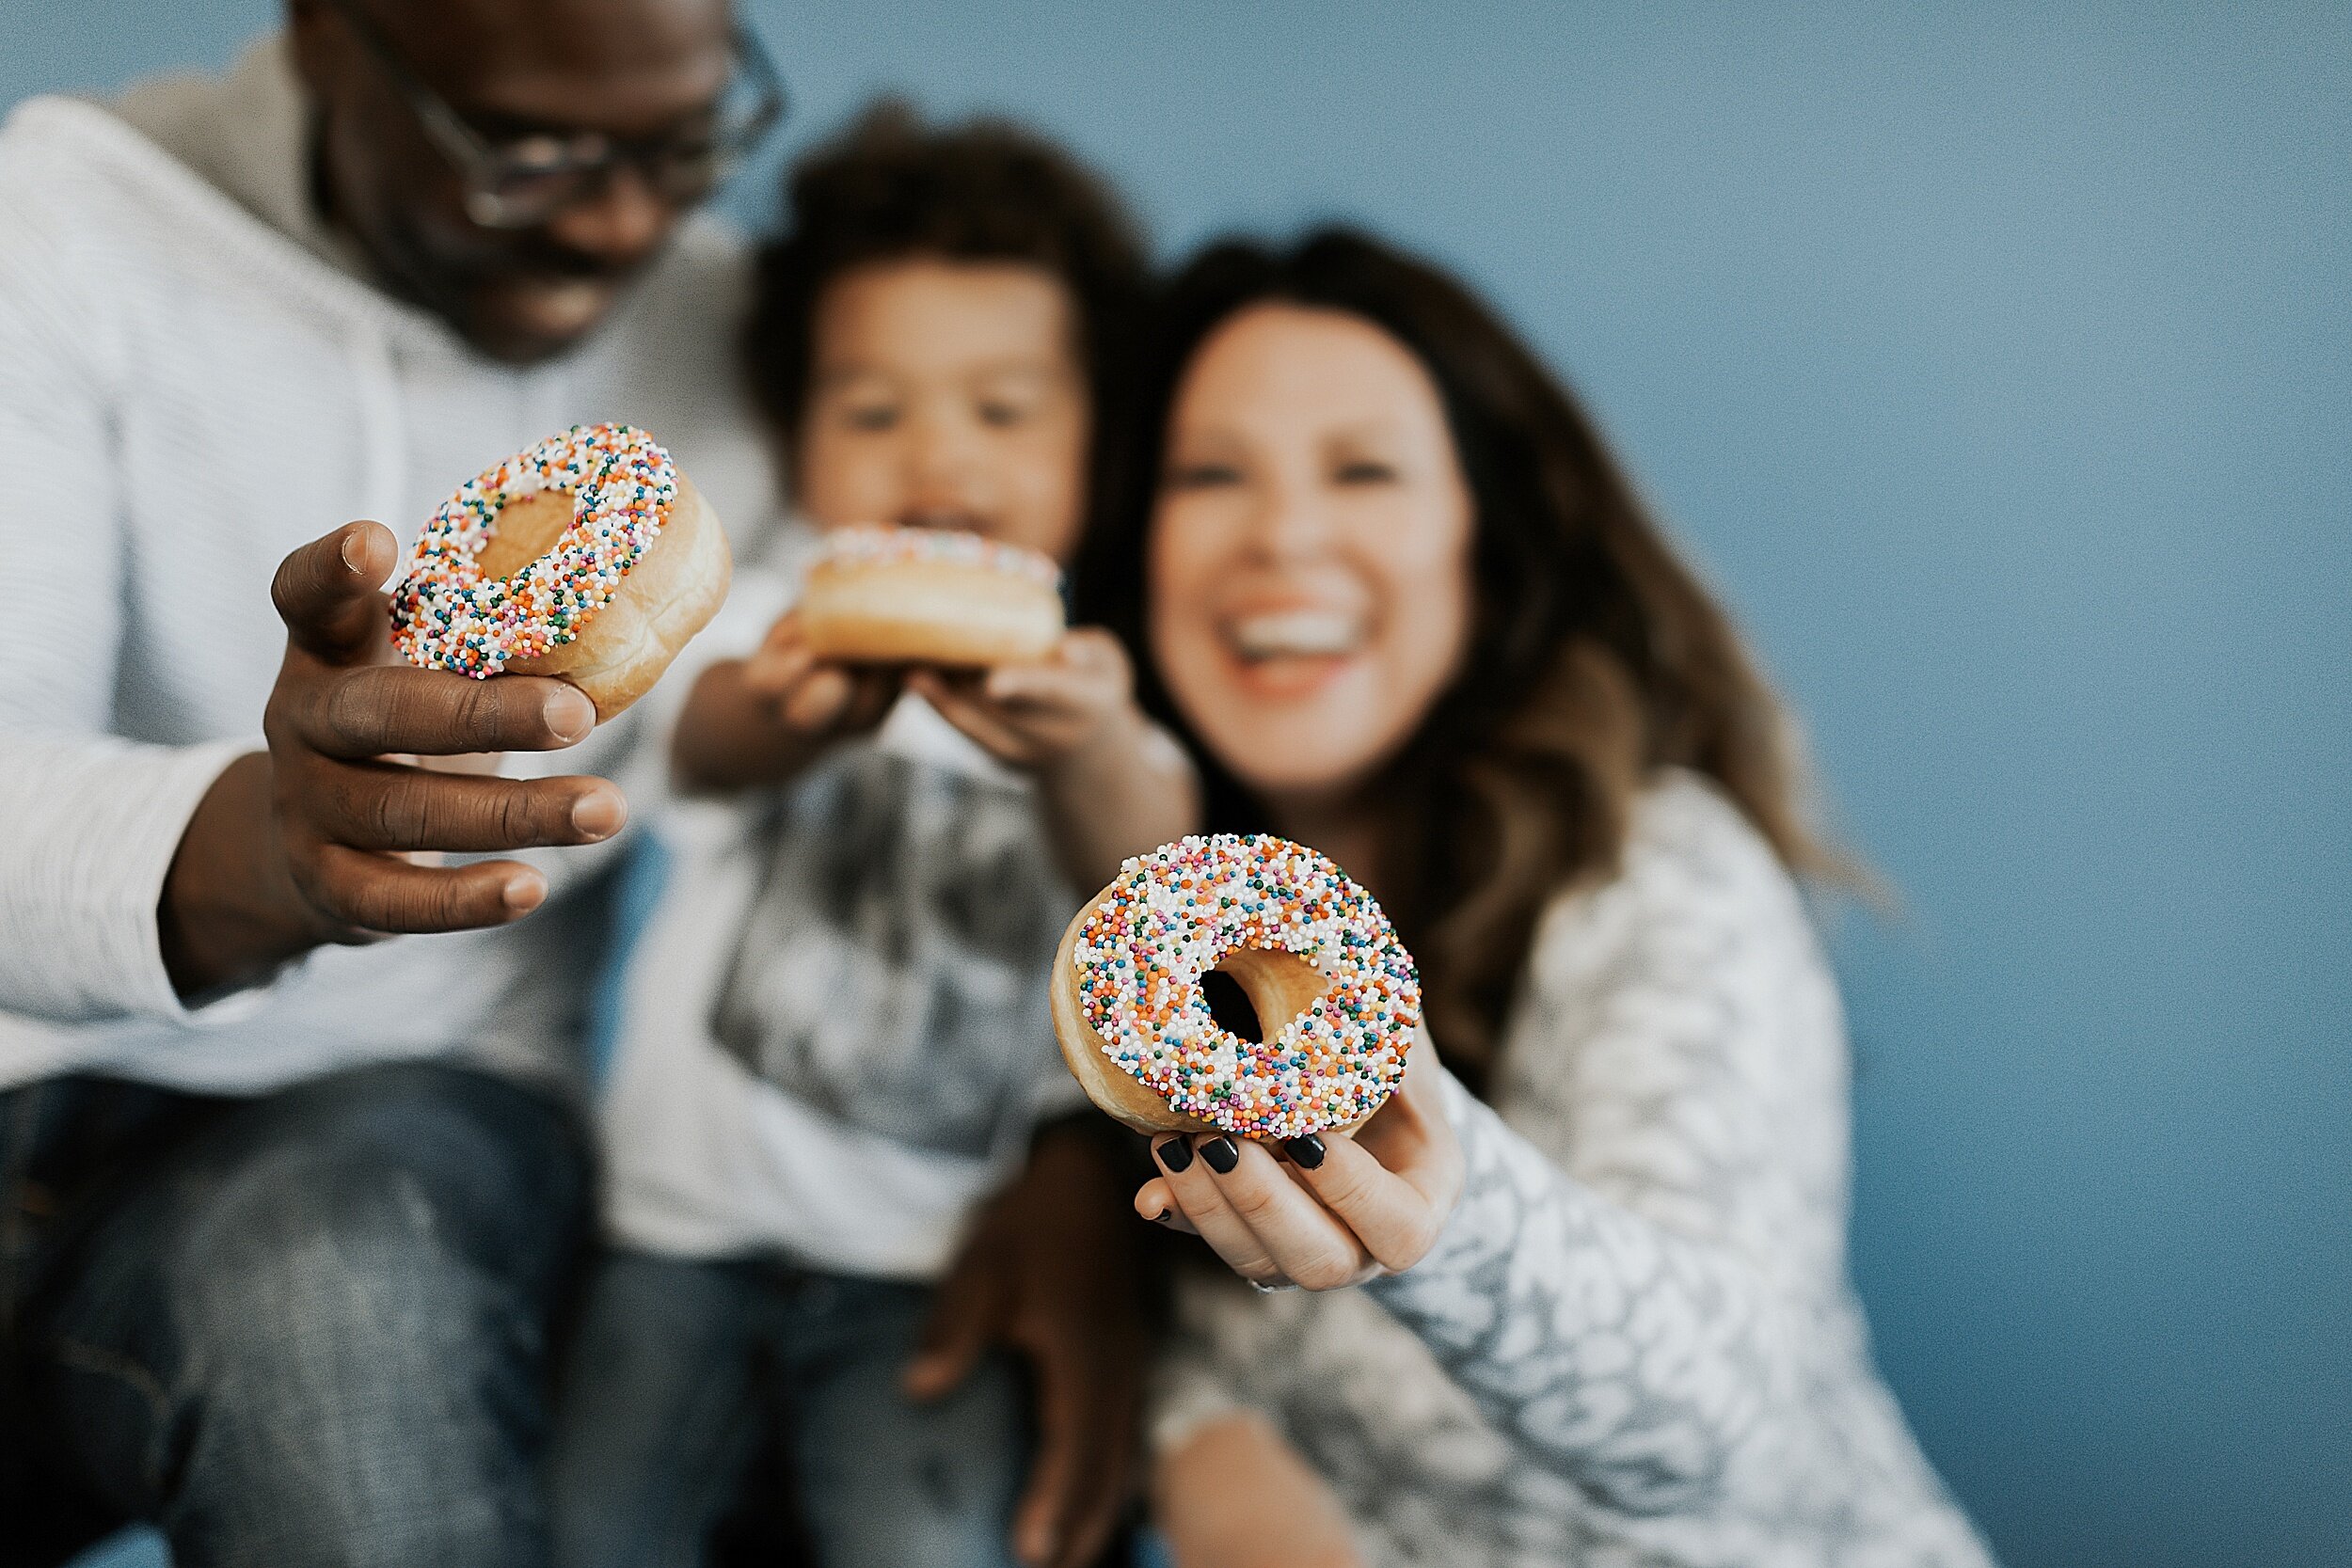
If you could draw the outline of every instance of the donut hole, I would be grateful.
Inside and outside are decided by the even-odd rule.
[[[1263,1043],[1264,1032],[1254,1005],[1239,980],[1222,968],[1205,973],[1201,978],[1201,989],[1213,1021],[1222,1029],[1252,1043]]]
[[[1306,957],[1284,950],[1238,948],[1227,954],[1212,970],[1202,975],[1202,990],[1214,1020],[1235,1036],[1259,1043],[1277,1037],[1324,993],[1329,981]]]
[[[485,578],[504,580],[551,550],[574,518],[575,498],[571,491],[546,489],[514,499],[499,511],[476,560]]]

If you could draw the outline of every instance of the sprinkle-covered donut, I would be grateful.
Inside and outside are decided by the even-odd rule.
[[[850,526],[828,531],[823,541],[821,564],[832,566],[882,566],[921,562],[939,562],[1006,574],[1058,594],[1062,574],[1053,560],[1041,552],[968,531],[926,528],[890,528],[876,526]]]
[[[970,532],[923,528],[845,527],[828,531],[821,552],[806,572],[797,613],[808,646],[820,659],[980,668],[1039,659],[1049,654],[1065,633],[1058,566],[1043,553]]]
[[[603,609],[666,523],[679,488],[676,471],[667,451],[644,432],[623,424],[575,426],[470,479],[436,511],[392,598],[393,641],[413,664],[485,678],[571,641]],[[503,578],[487,576],[479,560],[505,508],[516,500],[551,489],[573,496],[573,520],[550,549]]]
[[[1189,837],[1128,862],[1077,926],[1073,952],[1078,1003],[1104,1055],[1167,1101],[1171,1110],[1249,1138],[1279,1140],[1360,1121],[1377,1108],[1400,1081],[1422,1007],[1416,969],[1375,901],[1326,857],[1295,843],[1263,834]],[[1240,949],[1293,953],[1311,962],[1326,980],[1321,994],[1263,1044],[1241,1037],[1213,1020],[1201,977]]]

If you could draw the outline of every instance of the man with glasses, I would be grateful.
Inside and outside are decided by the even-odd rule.
[[[721,0],[292,0],[288,28],[220,79],[153,83],[112,105],[37,99],[0,129],[0,548],[9,577],[0,620],[0,1563],[55,1561],[128,1518],[158,1522],[181,1563],[532,1564],[548,1559],[535,1477],[549,1321],[590,1229],[587,1160],[558,1066],[595,967],[594,901],[578,894],[626,813],[609,772],[630,743],[628,720],[601,733],[576,690],[523,676],[485,683],[386,663],[382,585],[397,562],[394,527],[413,526],[460,479],[571,421],[625,419],[660,436],[732,525],[755,527],[774,505],[766,449],[738,403],[730,339],[746,278],[737,245],[690,214],[783,112],[775,72]],[[392,758],[502,752],[502,776]]]

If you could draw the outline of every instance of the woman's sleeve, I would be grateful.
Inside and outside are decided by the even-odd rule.
[[[1800,1347],[1815,1305],[1841,1288],[1846,1148],[1845,1056],[1835,995],[1792,887],[1730,808],[1692,784],[1652,798],[1615,882],[1554,911],[1543,927],[1495,1089],[1502,1113],[1446,1079],[1442,1085],[1468,1164],[1465,1195],[1433,1252],[1412,1270],[1369,1287],[1507,1434],[1606,1505],[1636,1515],[1689,1511],[1721,1498],[1738,1464],[1797,1401]]]

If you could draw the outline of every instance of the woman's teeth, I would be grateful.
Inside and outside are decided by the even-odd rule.
[[[1297,610],[1237,617],[1229,624],[1229,636],[1235,650],[1244,659],[1262,660],[1288,657],[1306,657],[1341,656],[1353,652],[1361,643],[1362,618],[1346,612],[1313,610]]]

